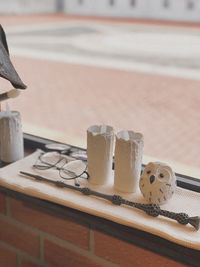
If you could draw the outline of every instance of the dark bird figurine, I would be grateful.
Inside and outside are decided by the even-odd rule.
[[[6,35],[1,25],[0,26],[0,77],[1,77],[10,81],[14,88],[19,89],[26,89],[26,86],[22,81],[16,71],[11,61],[9,56],[9,52],[7,43],[6,39]]]

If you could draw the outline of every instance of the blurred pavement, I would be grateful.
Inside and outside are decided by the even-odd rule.
[[[200,143],[200,26],[182,25],[140,23],[136,21],[98,20],[74,18],[56,15],[36,16],[0,16],[1,22],[6,31],[12,60],[23,81],[28,85],[28,89],[17,98],[9,101],[11,108],[19,110],[22,115],[24,130],[42,136],[82,146],[86,146],[86,130],[90,125],[103,123],[113,125],[116,131],[127,129],[142,132],[145,138],[144,161],[159,159],[171,163],[177,171],[200,177],[200,159],[199,155]],[[9,83],[1,79],[0,84],[2,91],[10,89]]]

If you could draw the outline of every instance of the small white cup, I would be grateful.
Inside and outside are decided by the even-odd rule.
[[[114,131],[112,127],[107,125],[94,125],[90,127],[89,127],[87,131],[87,150],[88,168],[88,172],[90,176],[89,181],[92,184],[101,185],[106,184],[112,181],[112,167],[113,151],[114,135]]]
[[[119,191],[128,193],[137,192],[139,189],[139,182],[141,170],[142,161],[143,145],[143,135],[140,133],[136,133],[132,131],[121,131],[116,135],[116,139],[114,159],[115,172],[114,173],[114,188]]]

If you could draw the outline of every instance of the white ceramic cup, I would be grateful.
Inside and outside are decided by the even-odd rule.
[[[106,184],[112,181],[112,169],[113,149],[114,135],[114,131],[112,127],[107,125],[94,125],[90,127],[89,127],[87,131],[87,150],[88,168],[88,172],[90,176],[89,181],[90,183],[100,185]]]
[[[139,191],[139,182],[141,170],[142,161],[143,145],[143,135],[140,133],[136,133],[132,131],[121,131],[116,135],[116,139],[114,159],[115,172],[114,173],[114,188],[119,191],[128,193],[135,192]]]

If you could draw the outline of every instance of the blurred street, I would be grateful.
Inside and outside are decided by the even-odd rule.
[[[180,173],[183,169],[186,174],[200,177],[200,159],[199,155],[200,143],[200,26],[182,25],[140,23],[136,21],[98,20],[74,18],[61,15],[32,15],[30,16],[0,16],[0,21],[6,32],[11,58],[22,80],[28,85],[28,89],[21,93],[20,97],[9,101],[11,109],[19,110],[22,116],[24,131],[49,138],[77,145],[86,146],[86,130],[90,125],[102,123],[112,125],[116,131],[127,129],[143,133],[145,141],[144,152],[144,161],[157,159],[171,163]],[[8,82],[1,79],[0,84],[2,92],[11,88]]]

